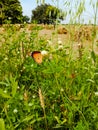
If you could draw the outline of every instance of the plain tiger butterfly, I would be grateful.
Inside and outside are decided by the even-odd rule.
[[[42,62],[43,57],[40,51],[33,51],[31,54],[32,57],[36,63],[41,64]]]

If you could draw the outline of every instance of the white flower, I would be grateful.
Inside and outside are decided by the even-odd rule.
[[[31,97],[36,98],[36,96],[34,95]]]
[[[98,92],[95,92],[95,96],[98,96]]]
[[[89,59],[91,59],[90,55],[88,58]]]
[[[21,53],[19,52],[21,51],[17,51],[17,54]]]
[[[61,38],[58,38],[58,42],[57,40],[58,44],[58,45],[62,45],[63,44]]]
[[[30,103],[27,105],[31,107],[31,106],[34,104]]]
[[[19,85],[17,88],[18,89],[20,89]]]
[[[81,45],[80,43],[77,44],[79,48]]]
[[[63,90],[65,89],[61,88],[61,92],[65,91]]]
[[[63,49],[63,45],[59,45],[58,48],[58,50],[62,50]]]
[[[19,111],[15,108],[13,111],[13,113],[17,113]]]
[[[41,54],[44,56],[45,56],[49,53],[48,52],[44,50],[40,52],[42,53]]]
[[[25,70],[25,68],[27,67],[23,66],[23,70]]]
[[[58,40],[58,44],[61,45],[62,45],[62,41],[60,40]]]

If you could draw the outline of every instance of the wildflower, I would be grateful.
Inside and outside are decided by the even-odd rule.
[[[7,61],[9,59],[6,57],[3,59]]]
[[[20,72],[24,71],[22,70],[21,68]]]
[[[62,41],[60,40],[58,40],[58,45],[62,45]]]
[[[58,38],[58,45],[62,45],[62,43],[61,38]]]
[[[78,43],[78,47],[81,47],[81,45],[82,44]]]
[[[95,96],[98,96],[98,92],[95,92]]]
[[[65,89],[61,88],[61,92],[65,91],[63,90]]]
[[[27,105],[31,107],[31,106],[34,104],[30,103]]]
[[[27,67],[23,66],[23,70],[27,69],[25,68]]]
[[[18,89],[20,89],[19,85],[17,88]]]
[[[48,54],[48,52],[44,50],[42,52],[41,50],[41,54],[44,56],[47,56]]]
[[[4,93],[7,93],[7,90],[4,90]]]
[[[35,95],[31,96],[33,97],[33,99],[37,97]]]
[[[91,59],[90,55],[88,58],[89,59]]]
[[[25,70],[26,68],[24,65],[23,68],[20,70],[21,72]]]
[[[30,56],[26,55],[26,59],[27,58]]]
[[[59,40],[58,43],[59,44],[61,45],[62,43],[63,42]]]
[[[13,113],[17,113],[19,111],[15,108],[13,111]]]
[[[58,50],[62,50],[63,49],[63,45],[59,45],[58,48]]]
[[[19,50],[18,52],[17,50],[17,54],[20,54]]]

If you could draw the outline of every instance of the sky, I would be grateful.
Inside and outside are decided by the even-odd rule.
[[[23,10],[23,15],[26,15],[30,17],[31,19],[32,11],[33,10],[37,7],[37,4],[38,6],[37,1],[45,1],[45,3],[50,4],[57,7],[61,9],[65,12],[67,12],[67,16],[61,23],[63,23],[67,24],[67,23],[76,21],[77,17],[75,17],[76,11],[80,1],[84,1],[82,0],[19,0]],[[94,17],[95,15],[94,10],[92,6],[92,5],[96,5],[95,4],[98,0],[84,0],[85,2],[85,10],[81,16],[81,20],[79,20],[85,24],[86,22],[86,24],[90,22],[93,23],[94,23]],[[68,14],[69,10],[71,10],[72,14],[70,14],[69,13]],[[97,25],[98,23],[98,13],[97,15]],[[90,5],[90,1],[92,1],[93,4]],[[70,15],[71,15],[71,19],[72,18],[70,22]],[[68,1],[70,4],[71,5],[68,5]]]

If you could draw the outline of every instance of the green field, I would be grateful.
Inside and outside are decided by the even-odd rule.
[[[84,35],[80,37],[76,42],[73,38],[74,35],[72,31],[69,30],[72,28],[67,25],[68,34],[62,34],[58,34],[58,25],[56,28],[51,34],[51,36],[43,35],[39,36],[39,31],[43,30],[43,26],[34,25],[28,29],[27,25],[16,26],[12,25],[7,25],[0,28],[1,32],[0,33],[0,130],[98,130],[98,56],[95,50],[94,51],[96,35],[93,30],[90,36],[90,39],[85,39]],[[29,54],[33,51],[46,51],[47,53],[43,58],[42,64],[37,64]],[[60,39],[61,35],[63,35],[68,40]],[[86,49],[84,45],[85,41],[88,46],[90,43],[90,49],[87,45]],[[72,43],[76,43],[77,47],[72,47],[75,45]],[[50,25],[48,29],[50,29]]]

